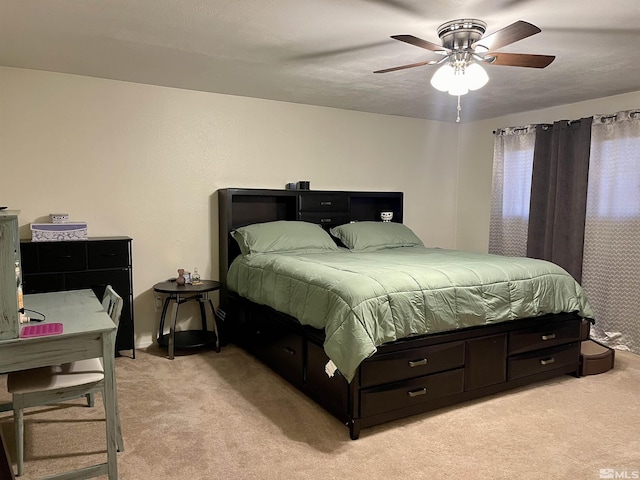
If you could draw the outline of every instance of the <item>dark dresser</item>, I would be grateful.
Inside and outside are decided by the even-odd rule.
[[[83,240],[52,242],[34,242],[23,239],[20,244],[23,288],[25,294],[91,288],[100,300],[107,285],[111,285],[119,295],[123,297],[124,304],[116,339],[116,353],[126,350],[131,350],[131,356],[135,359],[135,342],[132,281],[132,262],[131,237],[96,237]]]

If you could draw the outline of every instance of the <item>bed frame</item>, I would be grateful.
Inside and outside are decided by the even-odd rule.
[[[379,221],[381,211],[394,211],[393,221],[403,222],[403,194],[399,192],[363,192],[247,189],[227,188],[218,191],[220,250],[221,309],[225,318],[222,330],[223,339],[238,344],[257,357],[348,426],[351,439],[358,439],[361,429],[565,374],[579,375],[581,318],[573,312],[512,321],[405,339],[380,346],[377,353],[362,363],[350,384],[338,372],[331,378],[324,372],[328,359],[323,349],[324,332],[301,324],[293,318],[267,307],[255,304],[226,290],[226,278],[229,265],[240,252],[230,233],[234,228],[254,223],[279,220],[302,220],[317,223],[327,228],[352,221]]]

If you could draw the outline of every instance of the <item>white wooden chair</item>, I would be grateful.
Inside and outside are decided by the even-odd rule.
[[[13,398],[14,424],[15,430],[17,473],[18,477],[23,474],[24,458],[24,431],[23,408],[33,407],[62,402],[83,396],[87,397],[89,406],[93,406],[93,395],[98,391],[102,391],[104,400],[104,372],[101,358],[93,358],[54,366],[44,367],[9,373],[7,379],[7,387]],[[123,299],[115,292],[111,286],[107,286],[102,301],[103,306],[114,322],[117,328],[123,306]],[[120,422],[119,412],[116,398],[116,431],[118,452],[124,451]]]

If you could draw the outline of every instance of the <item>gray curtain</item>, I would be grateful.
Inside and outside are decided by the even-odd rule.
[[[582,275],[583,251],[592,117],[574,121],[560,121],[550,125],[537,125],[534,154],[527,245],[527,256],[546,260],[556,263],[566,270],[580,283]]]
[[[640,284],[640,160],[640,110],[620,112],[613,115],[595,115],[593,120],[584,250],[582,283],[597,321],[591,329],[591,337],[615,348],[640,354],[640,321],[638,317]]]

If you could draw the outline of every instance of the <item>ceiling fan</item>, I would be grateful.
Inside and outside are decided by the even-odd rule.
[[[498,65],[539,68],[543,68],[547,66],[554,60],[556,56],[544,55],[508,53],[499,53],[495,50],[541,32],[539,28],[525,21],[518,21],[491,34],[483,36],[486,30],[486,23],[477,19],[460,19],[447,22],[439,26],[437,32],[442,42],[442,46],[411,35],[395,35],[390,37],[425,49],[444,56],[441,60],[420,62],[376,71],[373,73],[384,73],[421,66],[441,64],[447,61],[452,62],[474,62]]]
[[[442,56],[439,60],[424,61],[375,71],[374,73],[385,73],[427,65],[442,65],[431,78],[431,84],[437,89],[458,96],[466,94],[470,90],[475,90],[485,85],[489,79],[481,64],[537,68],[545,68],[554,60],[556,56],[545,55],[495,52],[496,50],[541,32],[539,28],[525,21],[517,21],[491,34],[484,36],[487,24],[479,19],[456,19],[438,26],[437,32],[442,44],[439,45],[412,35],[395,35],[391,38],[431,51]]]

